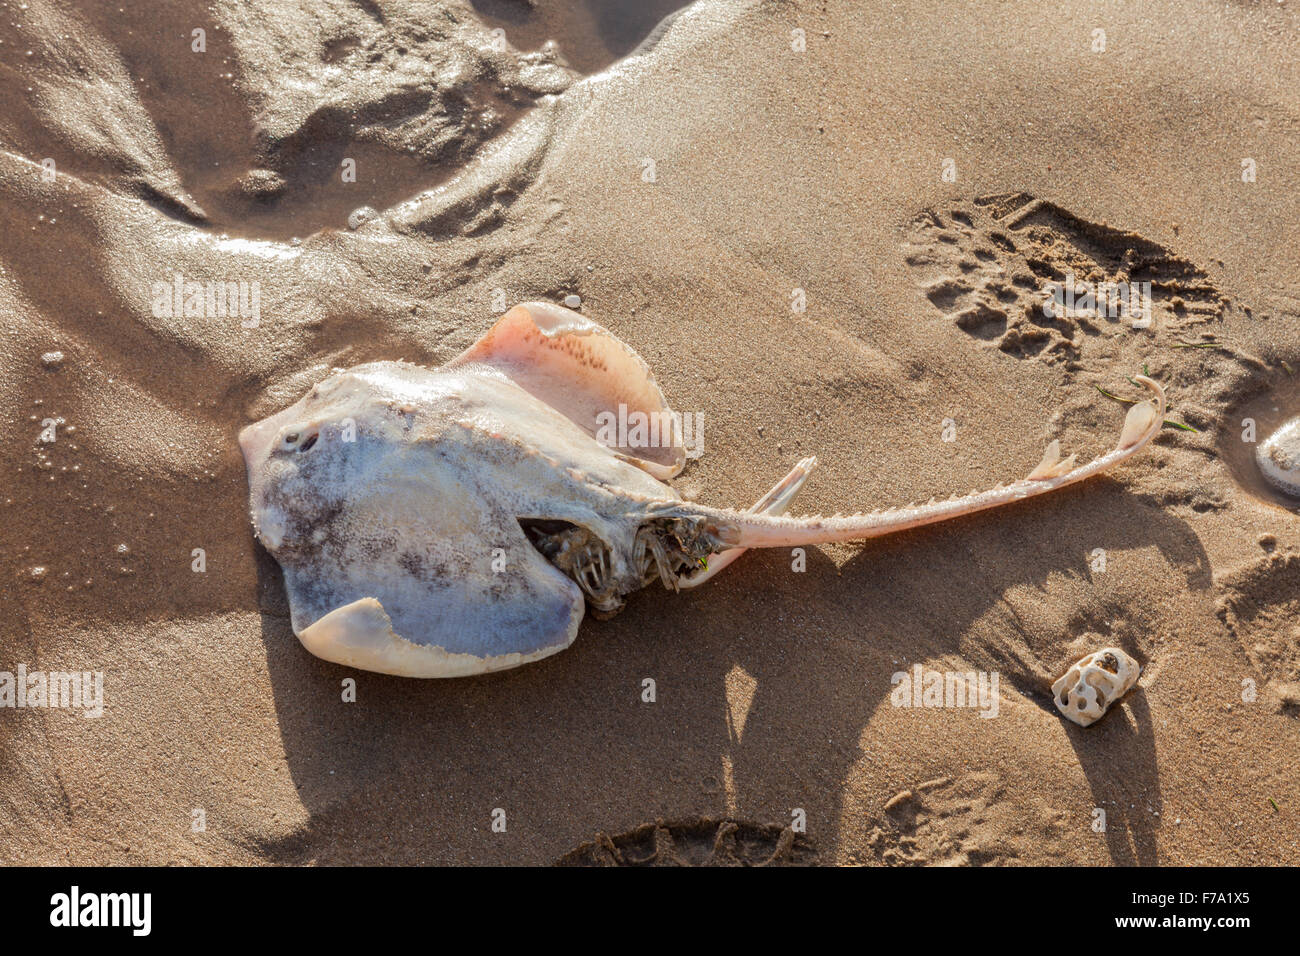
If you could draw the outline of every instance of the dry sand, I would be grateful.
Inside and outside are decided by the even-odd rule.
[[[720,820],[737,820],[734,857],[836,863],[1296,864],[1300,805],[1300,520],[1254,478],[1240,418],[1267,426],[1300,412],[1300,7],[1287,3],[696,3],[648,51],[596,75],[635,40],[554,4],[462,3],[165,3],[143,10],[31,0],[0,7],[0,573],[0,668],[103,671],[106,708],[99,720],[60,710],[0,709],[0,861],[36,863],[504,863],[709,856]],[[506,303],[569,295],[646,357],[675,408],[705,415],[705,453],[678,482],[709,504],[747,505],[805,454],[823,461],[793,510],[827,513],[902,504],[1023,477],[1053,437],[1086,460],[1114,442],[1124,409],[1095,388],[1132,396],[1126,377],[1146,368],[1169,388],[1172,426],[1123,469],[1045,499],[864,545],[810,549],[801,574],[785,552],[751,553],[706,588],[676,596],[646,591],[612,622],[588,620],[569,651],[512,673],[427,683],[350,671],[310,657],[291,633],[279,569],[252,537],[238,429],[293,400],[331,368],[384,357],[439,364],[476,339]],[[1153,280],[1154,326],[1032,320],[1042,281],[1060,272],[1115,277],[1127,253],[1133,277]],[[1060,720],[1047,686],[1076,657],[1118,643],[1146,666],[1139,688],[1090,730]],[[913,667],[999,672],[999,712],[891,707],[891,673]],[[260,283],[260,320],[154,315],[151,285],[180,273],[188,280]],[[367,205],[379,214],[352,230],[347,214]],[[494,26],[525,49],[491,49]],[[357,159],[357,183],[340,182],[342,159]],[[807,834],[779,836],[801,808]],[[206,53],[191,52],[193,28],[206,29]]]

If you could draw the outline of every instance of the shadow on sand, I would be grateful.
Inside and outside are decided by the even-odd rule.
[[[279,861],[446,863],[551,862],[598,831],[617,833],[658,817],[725,816],[721,760],[728,758],[740,811],[766,823],[789,823],[788,807],[803,806],[823,852],[837,844],[844,780],[858,757],[858,736],[887,696],[897,664],[950,655],[1003,675],[1003,694],[1014,688],[1051,712],[1048,684],[1072,635],[1017,630],[987,647],[961,637],[1013,586],[1044,587],[1050,575],[1086,576],[1084,553],[1096,546],[1114,552],[1154,546],[1171,568],[1178,589],[1209,589],[1210,567],[1198,541],[1184,523],[1115,482],[1103,478],[1052,499],[868,544],[839,570],[821,550],[808,549],[806,573],[791,573],[787,551],[752,553],[707,588],[679,595],[647,590],[612,622],[586,621],[573,648],[522,669],[463,680],[417,681],[353,671],[317,660],[304,651],[290,632],[279,568],[259,549],[264,636],[285,749],[294,781],[312,819],[295,835],[258,848]],[[1107,846],[1116,864],[1157,863],[1151,809],[1159,811],[1159,778],[1149,710],[1140,691],[1095,729],[1068,729],[1097,806],[1108,809]],[[742,745],[729,725],[725,681],[737,666],[753,680]],[[1079,618],[1127,612],[1104,600]],[[340,700],[346,678],[357,681],[357,703]],[[656,702],[641,701],[646,678],[655,680]],[[504,811],[506,832],[492,832],[493,812]],[[1125,648],[1144,661],[1143,649],[1116,633]],[[1153,607],[1126,609],[1139,616],[1156,613]]]

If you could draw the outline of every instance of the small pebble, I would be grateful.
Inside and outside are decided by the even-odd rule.
[[[56,350],[44,353],[41,357],[42,363],[48,368],[56,368],[64,361],[64,353]]]
[[[563,301],[564,306],[571,309],[578,309],[581,305],[581,299],[579,295],[575,294],[569,294]]]
[[[358,229],[362,225],[378,217],[378,213],[374,208],[367,206],[363,206],[353,211],[348,218],[348,227],[352,230]]]

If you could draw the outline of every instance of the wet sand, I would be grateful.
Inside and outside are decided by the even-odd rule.
[[[0,860],[11,863],[594,863],[707,859],[726,820],[724,861],[927,864],[1297,864],[1300,746],[1300,526],[1295,505],[1258,484],[1240,440],[1243,416],[1266,428],[1300,411],[1300,192],[1300,13],[1294,4],[970,4],[695,3],[628,60],[648,22],[616,29],[549,4],[161,4],[149,14],[30,2],[0,18],[1,573],[0,669],[103,672],[104,716],[43,708],[0,708]],[[675,410],[704,415],[704,453],[675,483],[708,504],[747,506],[804,455],[822,461],[792,511],[831,514],[924,501],[1023,477],[1053,438],[1088,461],[1118,436],[1133,376],[1145,370],[1168,388],[1172,426],[1122,469],[1040,500],[862,545],[808,548],[802,572],[784,550],[750,554],[699,591],[638,594],[613,621],[587,620],[570,650],[519,670],[458,681],[413,681],[347,670],[309,656],[291,632],[280,569],[252,537],[239,429],[295,400],[331,369],[383,358],[440,364],[476,340],[508,304],[569,296],[644,356]],[[1144,664],[1140,686],[1091,729],[1061,720],[1048,688],[1076,658],[1114,643]],[[1042,286],[1064,275],[1151,283],[1152,325],[1041,316]],[[998,710],[892,707],[891,674],[922,668],[999,674]],[[175,278],[258,285],[256,317],[158,314],[153,287]]]

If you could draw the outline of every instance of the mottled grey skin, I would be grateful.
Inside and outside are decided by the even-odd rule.
[[[615,573],[633,591],[643,584],[631,565],[631,545],[639,520],[634,513],[652,501],[676,501],[672,491],[638,468],[615,457],[573,423],[490,369],[432,370],[400,363],[384,362],[360,366],[325,380],[298,404],[245,432],[244,447],[268,450],[249,458],[257,534],[283,567],[296,633],[331,611],[370,596],[382,603],[396,633],[417,644],[436,644],[451,652],[485,657],[563,649],[572,639],[583,610],[583,594],[576,584],[541,557],[522,531],[518,518],[562,520],[591,529],[611,546]]]

